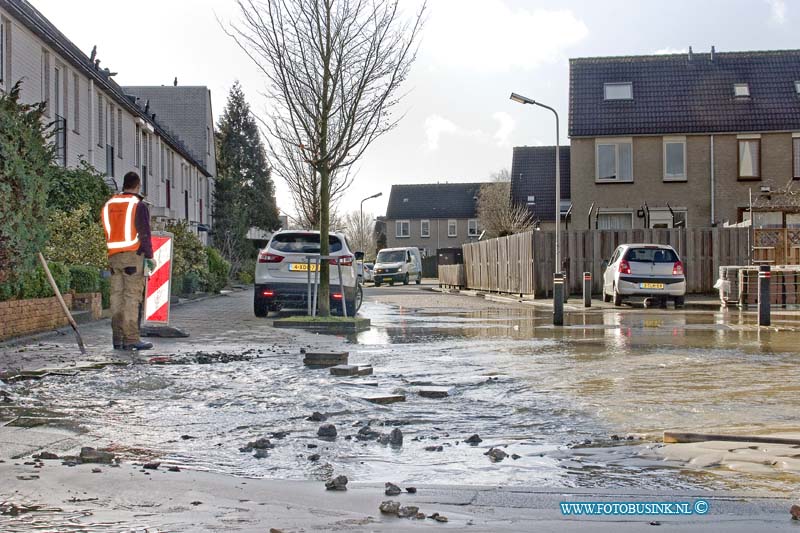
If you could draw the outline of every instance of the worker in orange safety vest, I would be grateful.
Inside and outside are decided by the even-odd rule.
[[[131,350],[147,350],[153,347],[152,343],[141,341],[139,329],[139,309],[143,301],[145,268],[151,273],[155,268],[151,236],[149,211],[140,193],[141,181],[137,173],[129,171],[124,177],[122,193],[112,196],[103,207],[101,215],[105,234],[111,273],[110,284],[110,298],[112,321],[113,345],[114,349]]]

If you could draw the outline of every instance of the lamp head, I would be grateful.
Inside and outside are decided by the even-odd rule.
[[[531,99],[516,93],[511,93],[510,99],[518,103],[525,104],[535,104],[535,101]]]

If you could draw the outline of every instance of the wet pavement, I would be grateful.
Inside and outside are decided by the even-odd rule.
[[[175,324],[190,332],[190,339],[156,340],[155,356],[170,356],[182,364],[143,364],[56,375],[9,385],[16,403],[0,408],[0,420],[22,423],[79,430],[83,439],[111,445],[126,458],[154,458],[193,469],[243,476],[283,479],[327,479],[334,471],[361,482],[383,482],[596,488],[750,490],[784,495],[798,486],[798,473],[776,470],[753,474],[718,468],[693,468],[650,453],[665,430],[760,434],[800,430],[796,416],[799,385],[795,378],[798,333],[790,331],[757,331],[752,313],[628,309],[569,314],[566,328],[552,328],[547,309],[430,292],[430,286],[369,288],[361,315],[372,319],[371,330],[346,338],[272,329],[268,320],[253,317],[251,292],[235,293],[174,309]],[[304,368],[300,348],[350,351],[350,364],[374,366],[375,375],[354,378],[332,377],[327,370]],[[68,337],[0,350],[4,363],[25,357],[28,361],[69,360],[73,350]],[[112,357],[107,322],[83,330],[95,358]],[[356,437],[365,425],[378,434],[399,428],[404,436],[402,448]],[[316,435],[321,423],[305,420],[314,411],[323,412],[338,429],[336,439],[323,440]],[[257,438],[268,437],[273,445],[261,459],[239,449]],[[380,406],[362,399],[380,393],[406,395],[406,402]],[[419,396],[420,389],[432,387],[444,388],[449,396],[435,399]],[[798,325],[796,314],[788,313],[773,320],[789,329]],[[510,455],[499,463],[483,455],[494,446]],[[476,432],[483,440],[475,446],[463,441]]]

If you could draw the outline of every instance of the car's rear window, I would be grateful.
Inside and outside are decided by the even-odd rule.
[[[291,253],[320,254],[320,238],[319,234],[311,234],[299,233],[295,234],[289,233],[282,233],[274,236],[269,247],[280,252]],[[333,235],[329,235],[329,251],[332,253],[342,251],[342,243],[340,239]]]
[[[677,255],[672,249],[638,247],[629,249],[625,255],[625,259],[630,262],[664,263],[673,263],[678,261]]]

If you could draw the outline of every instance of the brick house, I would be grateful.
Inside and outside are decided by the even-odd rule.
[[[386,215],[383,220],[386,229],[387,247],[418,247],[424,256],[433,255],[438,249],[459,247],[463,244],[476,241],[480,235],[480,230],[477,215],[477,201],[482,183],[439,183],[435,184],[392,185]]]
[[[524,206],[528,209],[534,221],[538,223],[538,227],[544,230],[555,229],[555,146],[523,146],[514,147],[511,170],[511,195],[513,204]],[[561,214],[563,220],[570,204],[570,146],[559,146],[561,182]]]
[[[751,192],[757,193],[762,185],[779,187],[800,176],[800,50],[720,53],[712,52],[649,56],[570,59],[569,114],[571,197],[575,213],[585,214],[594,204],[593,217],[574,216],[574,228],[627,228],[688,226],[703,227],[741,220]]]
[[[151,211],[154,218],[188,220],[205,241],[212,219],[210,205],[215,169],[213,149],[208,153],[184,142],[185,129],[179,124],[163,122],[148,100],[130,95],[112,79],[114,74],[105,66],[110,58],[88,56],[82,51],[26,0],[0,0],[0,90],[8,91],[21,79],[21,100],[25,103],[46,102],[45,119],[54,124],[54,141],[57,151],[57,160],[62,166],[76,167],[82,159],[107,176],[107,183],[119,190],[125,172],[135,171],[143,178],[142,192],[152,205]]]

